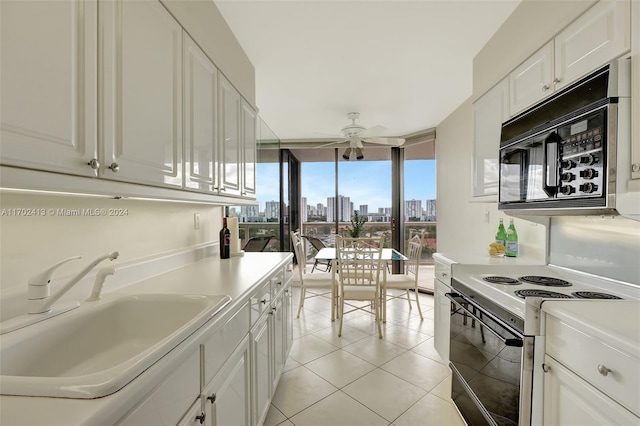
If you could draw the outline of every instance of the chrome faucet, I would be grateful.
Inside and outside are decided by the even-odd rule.
[[[41,314],[49,312],[53,304],[64,294],[68,291],[85,276],[97,265],[101,262],[108,259],[111,261],[118,258],[119,253],[116,251],[98,257],[61,288],[50,297],[50,283],[53,274],[56,269],[63,264],[69,261],[82,258],[78,256],[66,259],[56,264],[39,274],[30,279],[28,285],[28,314]]]

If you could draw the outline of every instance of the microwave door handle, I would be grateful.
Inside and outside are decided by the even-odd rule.
[[[554,197],[557,192],[559,184],[558,171],[558,144],[561,140],[560,136],[555,132],[552,132],[545,140],[543,146],[543,168],[542,172],[543,182],[543,191],[550,197]]]

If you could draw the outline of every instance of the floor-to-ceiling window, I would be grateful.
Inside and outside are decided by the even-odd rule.
[[[364,235],[385,235],[385,245],[405,252],[408,239],[414,234],[419,234],[423,245],[423,263],[432,263],[431,255],[435,248],[435,166],[433,137],[422,142],[414,141],[401,148],[370,146],[365,147],[362,160],[355,160],[353,152],[349,161],[343,158],[345,147],[326,147],[304,148],[299,144],[291,150],[300,161],[301,187],[301,228],[303,235],[319,237],[327,246],[334,245],[335,234],[344,235],[351,224],[350,219],[356,211],[367,218]],[[315,250],[307,244],[309,260],[315,255]]]

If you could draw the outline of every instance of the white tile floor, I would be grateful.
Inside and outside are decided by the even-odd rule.
[[[383,340],[377,337],[373,316],[366,313],[355,312],[345,315],[342,337],[337,337],[339,322],[331,323],[329,299],[319,298],[307,299],[300,318],[294,318],[294,343],[264,425],[326,426],[349,425],[397,425],[464,425],[446,391],[450,373],[433,347],[433,295],[419,294],[424,318],[421,322],[415,305],[410,311],[406,301],[397,299],[389,303],[387,323],[383,327]],[[294,287],[294,316],[300,291]]]

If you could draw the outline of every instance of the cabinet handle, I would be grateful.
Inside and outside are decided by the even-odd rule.
[[[88,164],[91,168],[95,170],[99,169],[100,165],[99,161],[98,160],[94,158],[95,159],[91,159]]]
[[[549,86],[545,84],[545,85],[542,86],[542,91],[544,92],[548,90],[549,90]]]
[[[260,302],[263,304],[266,304],[266,299],[262,299]]]
[[[554,78],[553,83],[555,84],[559,84],[557,83],[561,82],[561,79],[559,77],[555,77],[557,78]]]
[[[442,277],[445,278],[449,275],[448,274],[443,272],[442,274],[441,272]]]
[[[119,165],[117,163],[114,162],[108,167],[112,172],[117,173],[119,170]]]
[[[635,172],[633,173],[640,171],[640,163],[633,163],[631,166],[632,172]]]
[[[221,186],[220,189],[220,191],[224,192],[225,190],[226,192],[226,188],[223,186]]]
[[[216,395],[214,392],[211,396],[207,397],[207,400],[211,402],[212,404],[215,403],[216,399]]]
[[[277,285],[281,286],[282,285],[282,281],[278,281],[277,284]]]
[[[201,414],[197,416],[196,415],[196,420],[198,420],[200,424],[203,424],[206,418],[206,413],[202,412],[201,413]]]
[[[599,373],[604,376],[607,376],[612,370],[603,365],[599,364],[597,368]]]
[[[543,371],[546,373],[548,373],[551,369],[551,367],[544,363],[543,362],[542,367]]]

